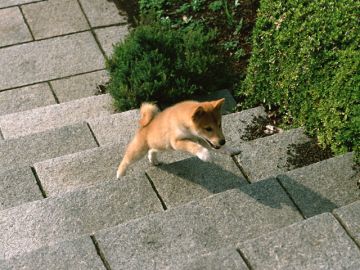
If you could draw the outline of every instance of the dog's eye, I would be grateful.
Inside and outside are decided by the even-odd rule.
[[[213,129],[211,127],[207,127],[205,129],[207,132],[211,132]]]

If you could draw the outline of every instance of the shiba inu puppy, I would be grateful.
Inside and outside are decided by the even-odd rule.
[[[128,166],[140,159],[147,154],[150,162],[155,165],[159,164],[156,154],[160,151],[171,150],[175,150],[184,151],[192,154],[204,161],[211,161],[209,149],[220,149],[225,143],[225,139],[222,131],[221,122],[221,108],[225,100],[224,99],[207,102],[185,101],[174,105],[160,112],[156,105],[148,103],[143,103],[140,109],[140,127],[135,136],[128,146],[124,156],[117,170],[117,178],[125,175]]]

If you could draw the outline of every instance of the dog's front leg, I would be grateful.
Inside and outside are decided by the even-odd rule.
[[[225,145],[223,146],[218,150],[215,151],[228,155],[232,156],[237,155],[241,153],[239,145],[238,147]]]
[[[176,150],[185,151],[190,153],[196,156],[200,159],[204,161],[210,162],[212,161],[210,153],[208,149],[202,146],[201,145],[190,140],[184,139],[180,139],[182,140],[175,140],[172,144],[173,148]]]

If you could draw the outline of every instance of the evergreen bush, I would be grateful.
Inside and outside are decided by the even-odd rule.
[[[360,55],[359,46],[360,42],[359,19],[360,2],[356,0],[261,0],[257,20],[253,35],[253,50],[245,80],[238,90],[238,94],[244,97],[247,106],[263,103],[270,107],[274,106],[278,107],[286,122],[294,126],[300,126],[305,125],[309,133],[317,136],[322,145],[331,147],[332,151],[338,154],[348,151],[355,150],[357,158],[359,158],[360,146]]]
[[[118,110],[125,110],[139,107],[143,101],[155,101],[162,106],[166,106],[178,101],[227,87],[231,84],[231,73],[227,72],[226,63],[222,60],[212,42],[215,36],[213,31],[206,32],[201,26],[196,25],[183,29],[175,29],[164,23],[153,23],[149,25],[141,25],[134,29],[124,42],[116,45],[112,56],[107,62],[107,69],[110,74],[109,91],[114,98]]]

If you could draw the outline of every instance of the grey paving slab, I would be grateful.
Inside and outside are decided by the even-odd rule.
[[[43,1],[45,0],[3,0],[1,1],[0,2],[0,8],[12,6],[17,5],[29,3]]]
[[[33,40],[32,37],[26,25],[19,8],[14,6],[13,8],[1,9],[0,12],[0,47]]]
[[[243,185],[248,183],[230,156],[212,152],[213,163],[202,161],[196,157],[194,157],[169,164],[164,164],[157,167],[150,168],[146,172],[153,182],[162,199],[168,207],[174,207],[191,201],[205,198],[215,193],[218,193],[229,189],[238,188]]]
[[[80,188],[95,184],[101,183],[108,180],[115,180],[117,167],[120,163],[124,146],[118,145],[109,145],[111,146],[100,147],[48,160],[34,164],[35,169],[44,189],[49,196],[54,196]],[[141,165],[139,163],[134,168],[140,170]]]
[[[139,126],[138,123],[140,117],[139,110],[132,110],[124,112],[115,114],[109,116],[100,117],[87,120],[96,137],[100,145],[104,145],[111,144],[115,143],[126,144],[132,139],[136,132]]]
[[[360,268],[360,251],[353,241],[349,237],[341,226],[333,216],[327,212],[309,219],[249,241],[239,245],[242,252],[250,263],[252,269],[330,269],[351,269],[355,270]]]
[[[296,168],[296,164],[292,164],[292,160],[297,154],[296,149],[309,142],[310,140],[304,133],[302,127],[297,129],[293,129],[285,132],[243,143],[239,147],[240,154],[236,156],[237,161],[239,162],[249,179],[253,182],[283,173],[292,169]]]
[[[117,10],[116,4],[114,0],[105,1],[101,0],[79,0],[87,17],[92,27],[102,26],[120,23],[127,23],[127,16],[123,14],[120,14],[118,8]]]
[[[354,170],[353,156],[352,152],[344,155],[333,158],[288,172],[278,177],[282,184],[306,217],[313,216],[325,212],[330,212],[334,209],[348,204],[360,199],[360,191],[355,184],[360,178],[360,171]]]
[[[52,81],[50,83],[60,103],[91,96],[93,96],[98,92],[97,86],[105,84],[108,80],[108,76],[106,71],[102,70],[103,71],[98,71],[66,78]]]
[[[90,32],[84,32],[75,34],[18,45],[0,49],[0,82],[1,80],[0,90],[17,87],[67,76],[101,69],[105,66],[103,56],[95,40]]]
[[[6,261],[0,260],[0,269],[5,270],[10,270],[10,266],[5,262]]]
[[[52,93],[50,88],[47,83],[42,83],[34,85],[0,92],[0,115],[8,114],[20,111],[24,111],[43,106],[51,105],[57,103]]]
[[[269,180],[218,194],[197,202],[190,203],[177,208],[170,209],[165,212],[144,217],[95,234],[98,243],[112,269],[151,269],[155,268],[162,269],[175,269],[174,265],[178,265],[184,262],[188,257],[208,253],[244,240],[253,238],[261,233],[266,233],[293,223],[302,219],[285,193],[277,182],[273,180]]]
[[[360,248],[360,200],[357,201],[350,204],[334,210],[334,214],[341,222],[345,228],[350,234],[352,238],[356,241]]]
[[[0,173],[0,192],[1,196],[0,201],[0,211],[4,209],[16,206],[24,203],[42,199],[43,197],[39,188],[36,181],[35,177],[31,171],[30,167],[22,167],[24,168],[15,169],[7,171]]]
[[[122,158],[126,144],[114,144],[92,149],[41,162],[35,164],[34,166],[45,191],[50,196],[54,196],[88,186],[104,182],[104,181],[116,179],[116,174],[117,168]],[[145,158],[130,167],[127,173],[127,178],[131,178],[139,176],[144,176],[146,169],[151,166],[148,160]],[[183,156],[174,154],[164,154],[167,162],[176,161]]]
[[[31,135],[7,140],[0,142],[0,172],[1,172],[11,169],[33,164],[33,163],[63,155],[72,153],[91,148],[98,147],[90,131],[85,123],[78,124]]]
[[[89,26],[85,18],[77,1],[75,0],[50,0],[48,1],[35,3],[26,5],[22,7],[24,15],[31,29],[35,39],[40,39],[60,35],[66,34],[89,29]]]
[[[129,32],[129,26],[127,25],[122,25],[118,26],[113,26],[94,30],[95,33],[99,41],[101,46],[105,52],[108,57],[110,57],[113,51],[113,45],[123,41],[128,34]]]
[[[73,239],[86,234],[91,234],[102,229],[115,226],[124,222],[162,210],[161,205],[150,185],[146,178],[134,178],[125,180],[107,182],[103,184],[84,189],[58,197],[49,198],[39,201],[29,203],[16,207],[4,210],[0,212],[0,230],[2,233],[0,237],[0,259],[7,259],[40,248],[45,245],[52,245],[58,242]]]
[[[73,124],[97,117],[109,115],[115,111],[112,105],[112,98],[108,95],[100,95],[67,102],[34,109],[32,110],[26,111],[0,116],[0,125],[4,138],[13,138],[64,126]]]
[[[197,258],[191,258],[185,261],[175,269],[190,270],[237,270],[235,269],[242,270],[248,270],[248,268],[235,248],[225,248],[214,252],[200,256],[194,256]]]
[[[268,123],[267,116],[265,109],[261,106],[235,113],[230,114],[222,116],[222,124],[223,132],[227,141],[227,145],[238,145],[243,142],[256,139],[264,136],[263,130],[264,126]]]
[[[98,255],[90,236],[83,236],[83,237],[70,241],[66,241],[50,246],[46,246],[37,250],[22,255],[16,256],[4,262],[6,265],[7,269],[15,270],[19,269],[36,270],[85,270],[90,269],[105,270],[103,263]]]

